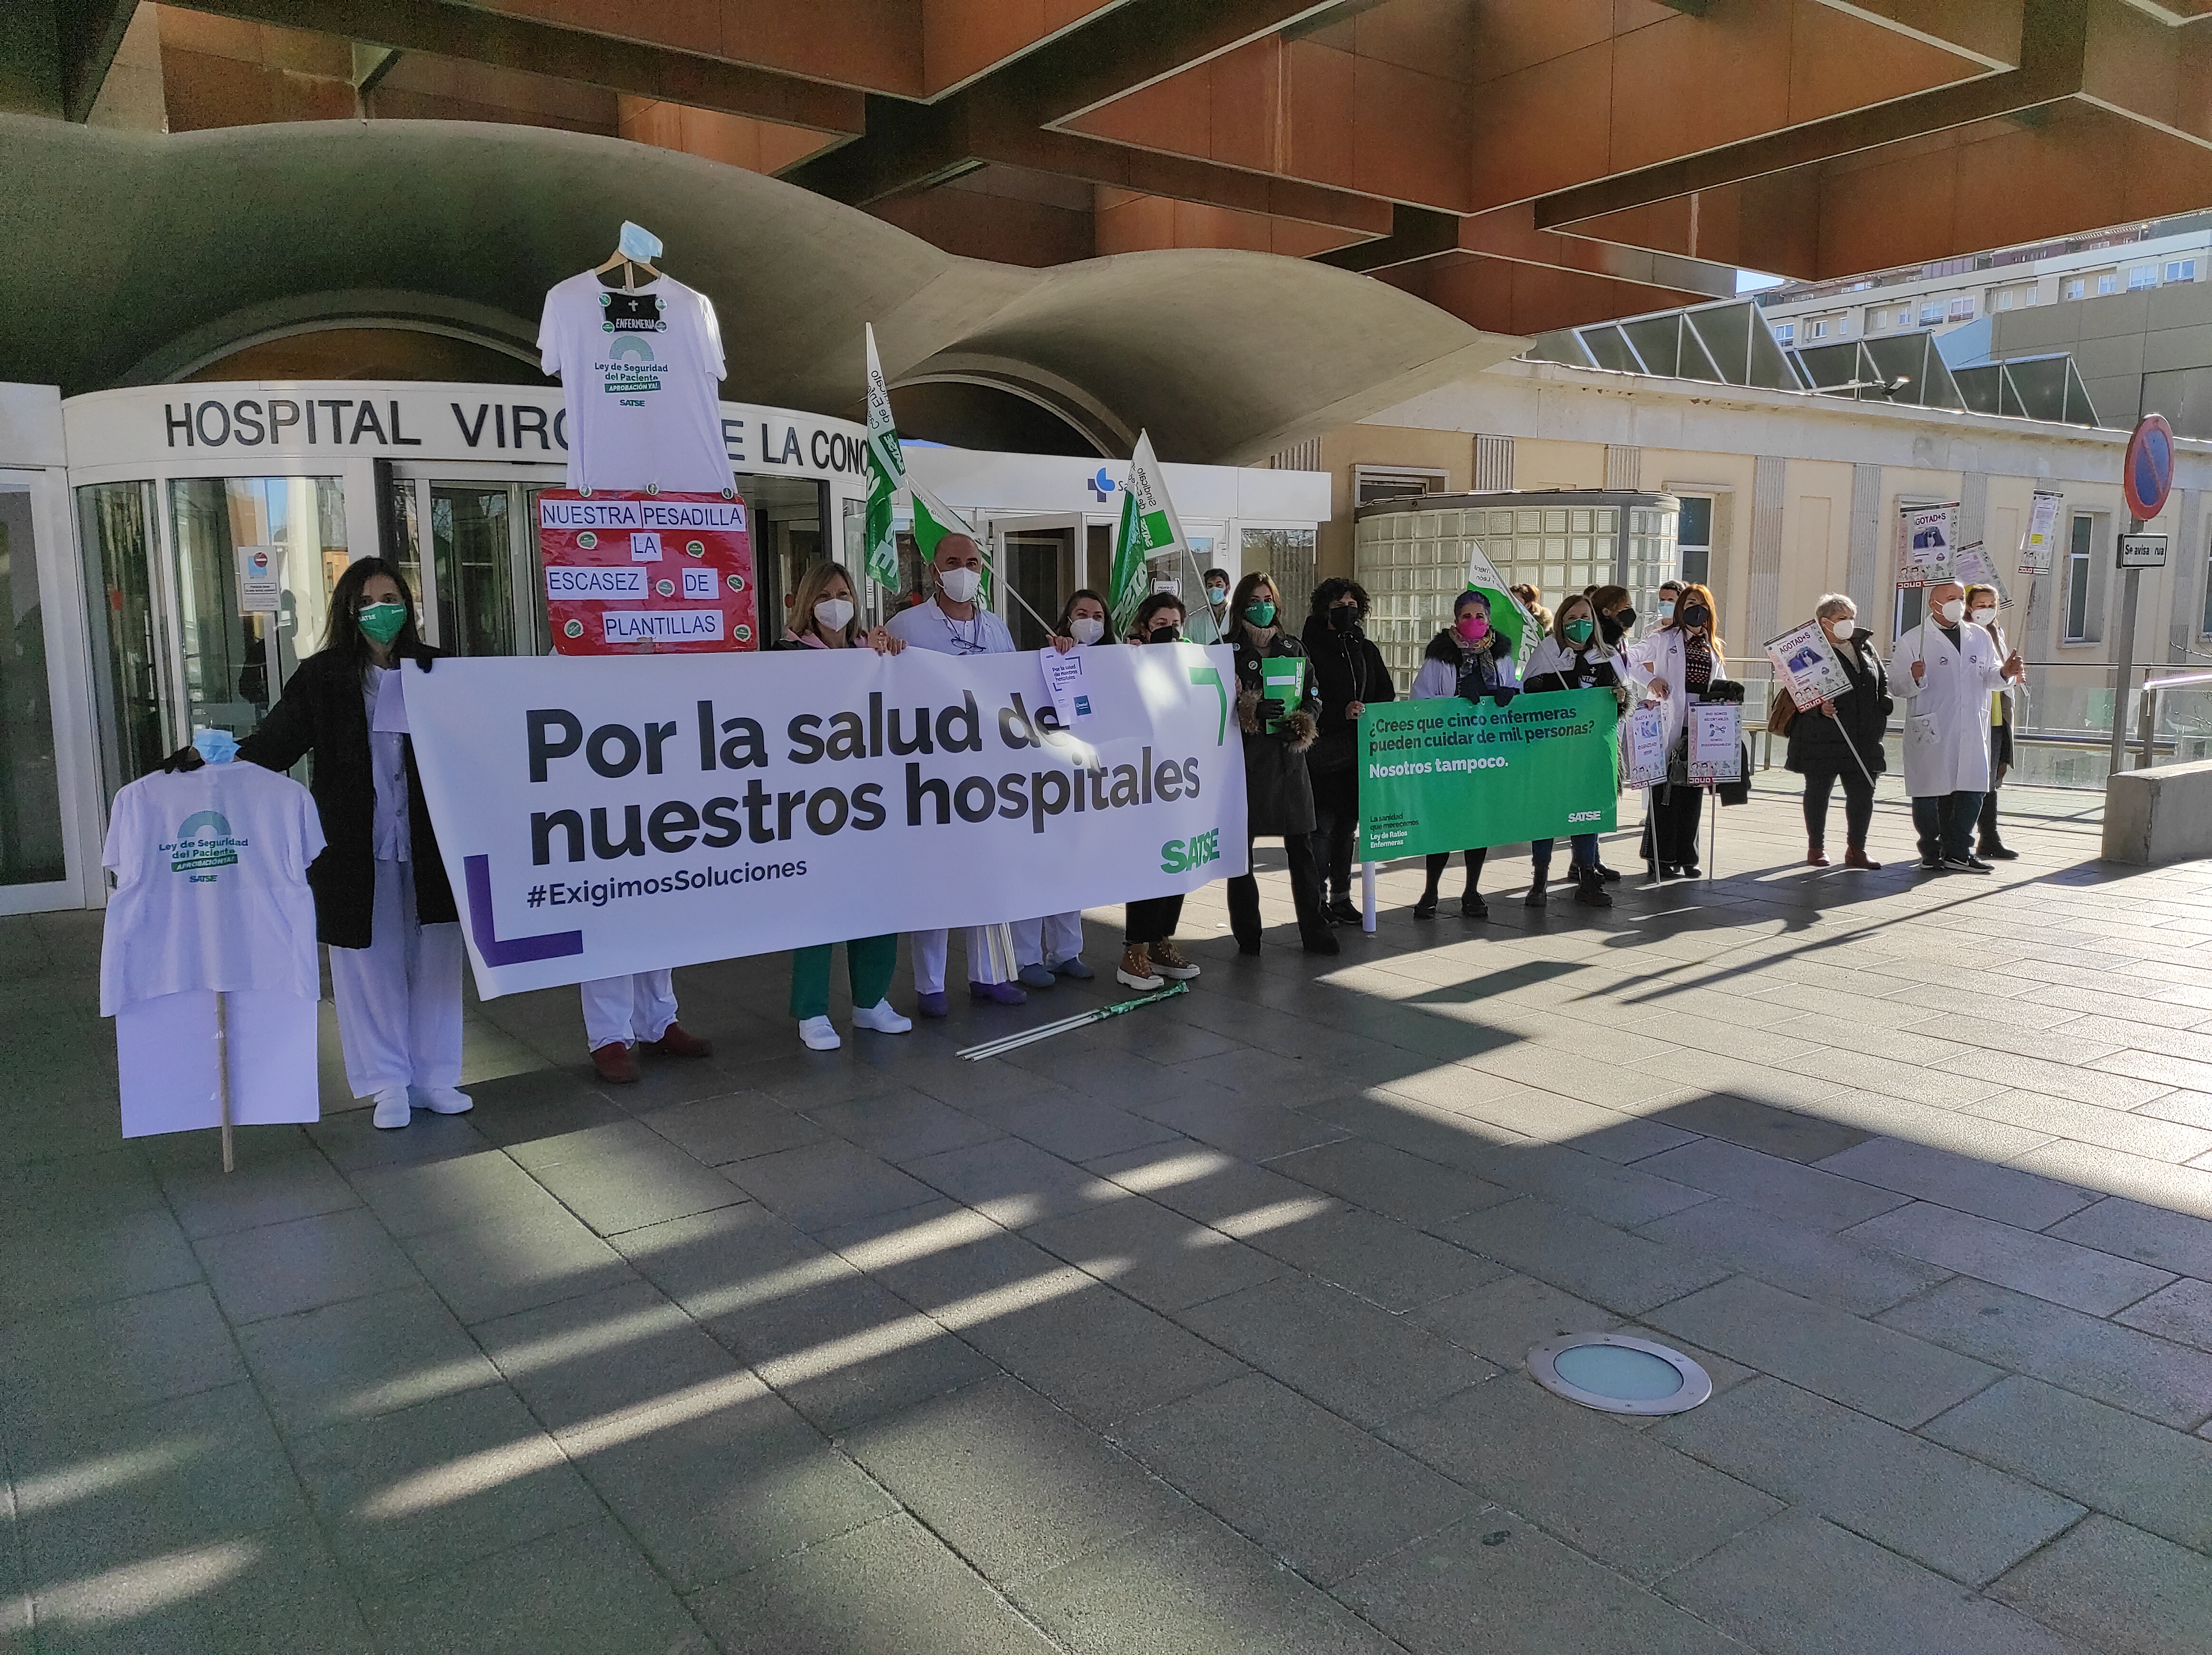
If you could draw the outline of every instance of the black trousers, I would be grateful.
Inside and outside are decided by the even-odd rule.
[[[1134,900],[1125,905],[1125,939],[1129,945],[1146,945],[1171,939],[1176,933],[1184,900],[1182,894]]]
[[[1475,894],[1486,858],[1486,848],[1474,848],[1462,852],[1466,870],[1465,891],[1469,894]],[[1443,874],[1450,860],[1451,852],[1427,854],[1425,864],[1426,891],[1431,897],[1437,894]]]
[[[1351,896],[1352,852],[1358,822],[1358,771],[1349,767],[1339,773],[1310,774],[1316,825],[1310,837],[1312,852],[1328,894],[1340,897]]]
[[[1308,939],[1328,933],[1310,834],[1291,834],[1283,839],[1301,938]],[[1257,949],[1261,935],[1261,911],[1255,876],[1249,871],[1227,881],[1227,896],[1232,934],[1242,948]],[[1252,841],[1248,838],[1248,869]]]
[[[1840,780],[1843,786],[1848,847],[1863,851],[1873,814],[1875,791],[1871,783],[1856,765],[1847,767],[1807,770],[1802,809],[1810,845],[1825,846],[1825,827],[1833,785]]]
[[[1660,864],[1687,867],[1698,866],[1699,859],[1698,840],[1700,822],[1708,792],[1702,787],[1676,782],[1651,789],[1648,810],[1654,827],[1655,860]]]

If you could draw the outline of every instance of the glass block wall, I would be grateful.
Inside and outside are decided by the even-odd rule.
[[[1358,511],[1354,538],[1354,574],[1373,599],[1367,632],[1381,650],[1402,694],[1409,687],[1428,640],[1449,621],[1452,601],[1464,587],[1471,549],[1480,546],[1507,584],[1533,583],[1547,607],[1591,585],[1617,583],[1627,586],[1641,615],[1655,615],[1656,587],[1677,573],[1675,537],[1679,503],[1674,495],[1599,491],[1412,497],[1377,502]]]

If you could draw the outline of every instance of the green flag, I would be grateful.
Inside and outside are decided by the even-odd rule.
[[[1492,625],[1507,638],[1516,664],[1525,664],[1542,635],[1533,615],[1514,596],[1479,544],[1472,547],[1465,588],[1480,591],[1489,602]],[[1450,624],[1449,609],[1445,624]]]
[[[1132,458],[1111,567],[1109,598],[1115,635],[1125,635],[1134,622],[1139,606],[1150,593],[1148,560],[1187,549],[1181,529],[1147,432],[1140,432]]]
[[[895,493],[907,481],[902,447],[889,402],[887,385],[879,363],[872,324],[866,324],[866,450],[870,482],[866,521],[865,573],[867,579],[896,593],[901,589],[894,521]]]
[[[949,533],[961,533],[974,541],[983,555],[982,582],[976,602],[985,609],[992,606],[993,569],[987,543],[966,521],[909,474],[904,480],[911,497],[913,510],[913,533],[918,552],[926,564],[933,560],[938,543]]]

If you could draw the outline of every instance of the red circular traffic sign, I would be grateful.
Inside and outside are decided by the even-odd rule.
[[[2133,516],[2146,522],[2156,518],[2163,508],[2172,488],[2174,466],[2173,434],[2166,420],[2159,414],[2149,414],[2140,421],[2129,440],[2124,462],[2123,484],[2124,499]]]

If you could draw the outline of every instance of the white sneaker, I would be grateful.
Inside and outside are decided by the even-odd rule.
[[[373,1124],[379,1129],[398,1129],[410,1125],[410,1108],[408,1088],[400,1086],[388,1088],[376,1094]]]
[[[842,1039],[829,1017],[824,1015],[800,1020],[799,1032],[803,1043],[811,1049],[817,1051],[836,1050],[842,1046]]]
[[[852,1017],[855,1027],[887,1034],[902,1034],[910,1031],[913,1026],[909,1019],[896,1012],[886,998],[869,1008],[855,1008]]]
[[[453,1115],[468,1112],[473,1106],[472,1099],[457,1088],[448,1087],[430,1088],[410,1088],[411,1106],[424,1108],[442,1115]]]

